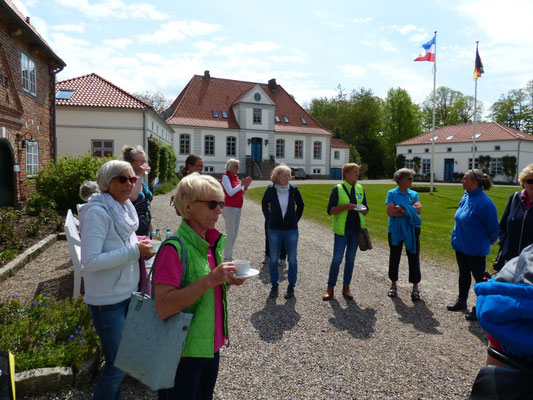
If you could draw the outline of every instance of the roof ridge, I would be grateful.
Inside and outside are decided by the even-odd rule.
[[[496,125],[515,138],[519,139],[518,134],[510,131],[509,128],[512,129],[514,128],[507,127],[501,124],[496,121],[492,121],[492,123],[496,124]]]
[[[172,113],[166,120],[167,121],[173,118],[179,107],[179,106],[183,100],[190,89],[191,88],[193,79],[199,75],[194,75],[189,81],[185,87],[182,91],[170,106],[171,109],[172,107],[176,101],[177,101],[176,105]]]

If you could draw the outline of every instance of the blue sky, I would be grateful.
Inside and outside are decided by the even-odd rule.
[[[430,94],[433,86],[432,63],[412,61],[422,50],[421,45],[431,39],[437,30],[437,86],[447,86],[466,95],[474,95],[473,75],[476,39],[479,43],[480,55],[485,66],[485,74],[478,82],[478,99],[484,103],[486,113],[491,104],[510,90],[522,88],[533,76],[533,23],[533,2],[529,0],[447,0],[380,1],[342,0],[318,1],[312,0],[260,1],[240,0],[217,1],[115,0],[13,0],[68,66],[57,77],[62,80],[95,72],[130,92],[155,90],[174,100],[194,74],[210,69],[212,77],[262,82],[274,78],[305,107],[313,98],[334,96],[339,83],[347,92],[364,86],[383,98],[391,87],[405,88],[418,104]]]

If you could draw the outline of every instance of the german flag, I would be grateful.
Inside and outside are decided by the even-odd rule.
[[[475,61],[474,78],[476,79],[481,77],[484,72],[483,64],[479,55],[478,50],[476,47],[476,57]]]

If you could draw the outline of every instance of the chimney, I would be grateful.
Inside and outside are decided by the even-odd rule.
[[[270,79],[268,82],[268,86],[270,91],[274,93],[278,92],[276,81],[276,79]]]
[[[30,24],[30,17],[28,16],[26,16],[25,21],[27,24]]]
[[[210,81],[210,74],[209,70],[205,70],[204,73],[203,79],[208,82]]]

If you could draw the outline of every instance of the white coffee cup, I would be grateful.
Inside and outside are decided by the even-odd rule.
[[[151,251],[155,253],[157,252],[162,243],[161,241],[157,240],[152,240],[152,247]]]
[[[236,260],[232,262],[236,265],[237,269],[236,277],[237,276],[245,276],[248,272],[250,268],[250,261],[244,260]]]

